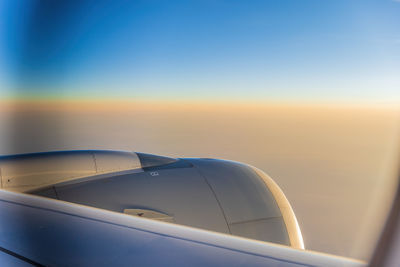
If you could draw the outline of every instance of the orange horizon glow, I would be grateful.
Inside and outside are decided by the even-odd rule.
[[[312,109],[340,109],[361,110],[359,109],[400,111],[400,103],[372,102],[365,102],[328,101],[300,101],[254,100],[221,100],[217,99],[207,100],[199,99],[175,100],[169,99],[165,100],[159,99],[120,99],[116,98],[106,99],[98,98],[84,99],[78,99],[68,98],[64,99],[58,98],[19,98],[15,99],[9,98],[7,99],[0,99],[0,110],[59,110],[110,110],[117,111],[141,109],[149,110],[169,110],[174,109],[185,110],[190,109],[201,110],[218,109],[222,110],[234,108],[236,110],[253,110],[269,108]]]

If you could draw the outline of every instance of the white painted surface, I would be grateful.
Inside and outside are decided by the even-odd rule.
[[[53,184],[63,182],[74,180],[90,176],[123,171],[140,169],[141,165],[138,157],[135,152],[113,151],[80,151],[76,152],[56,153],[52,154],[42,153],[32,154],[28,156],[6,157],[0,158],[0,164],[1,184],[2,188],[12,191],[23,192]]]
[[[137,229],[155,233],[172,238],[177,238],[184,239],[188,241],[203,243],[238,251],[273,258],[284,263],[291,262],[295,262],[299,264],[317,266],[352,266],[350,267],[366,266],[365,262],[350,259],[327,254],[297,249],[281,245],[253,240],[184,226],[159,221],[121,214],[104,210],[41,197],[19,193],[0,190],[0,201],[6,201],[39,208],[85,218]]]

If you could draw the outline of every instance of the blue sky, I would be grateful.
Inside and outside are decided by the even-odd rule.
[[[1,96],[70,97],[164,99],[284,100],[400,101],[400,2],[391,0],[320,0],[222,1],[218,0],[184,1],[16,1],[0,0],[0,92]]]

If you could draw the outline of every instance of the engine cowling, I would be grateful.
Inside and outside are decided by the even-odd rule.
[[[302,237],[295,215],[287,199],[279,187],[270,177],[260,170],[247,164],[224,160],[193,158],[183,158],[177,159],[140,153],[112,151],[67,151],[8,156],[0,158],[0,170],[8,175],[2,177],[3,185],[12,185],[10,189],[42,196],[146,218],[185,225],[238,236],[286,245],[296,248],[304,248]]]

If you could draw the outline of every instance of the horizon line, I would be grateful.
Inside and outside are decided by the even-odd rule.
[[[212,99],[194,98],[181,99],[145,98],[135,98],[131,97],[123,98],[98,98],[70,97],[66,98],[54,97],[9,97],[5,98],[0,98],[0,103],[4,106],[13,107],[21,107],[21,105],[35,107],[56,105],[57,107],[64,106],[77,106],[98,107],[114,105],[118,104],[117,108],[125,108],[135,104],[135,107],[140,106],[151,106],[155,108],[162,106],[178,106],[205,107],[222,106],[251,107],[255,108],[260,107],[314,107],[337,108],[368,108],[389,109],[400,110],[400,101],[391,101],[345,100],[293,99],[287,99],[283,100],[279,99],[222,99],[216,98]]]

